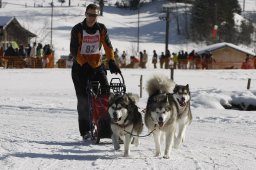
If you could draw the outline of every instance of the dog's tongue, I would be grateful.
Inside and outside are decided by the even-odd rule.
[[[178,100],[179,103],[181,107],[185,106],[185,102],[181,100]]]
[[[162,122],[158,122],[159,126],[162,127],[163,127],[164,123]]]
[[[120,121],[121,120],[121,116],[120,118],[113,118],[113,121],[116,122]]]

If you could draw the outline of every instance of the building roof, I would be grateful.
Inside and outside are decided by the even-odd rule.
[[[20,31],[26,33],[26,35],[28,35],[30,37],[36,37],[36,34],[33,33],[21,26],[17,19],[15,17],[7,16],[0,16],[0,27],[4,28],[2,29],[5,30],[10,23],[12,23],[20,29]]]
[[[214,44],[201,48],[196,51],[196,53],[201,54],[207,51],[211,52],[225,47],[229,47],[237,50],[250,55],[254,56],[256,55],[255,53],[251,51],[238,46],[230,43],[222,42],[223,43],[218,43]]]
[[[4,30],[5,28],[10,22],[14,17],[6,16],[0,16],[0,26],[4,27],[3,28]]]

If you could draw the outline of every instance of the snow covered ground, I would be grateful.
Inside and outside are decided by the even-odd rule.
[[[175,70],[174,79],[178,84],[189,84],[191,89],[193,121],[187,131],[186,140],[179,150],[174,149],[169,160],[154,156],[154,144],[152,135],[141,139],[141,146],[131,148],[131,155],[128,159],[123,157],[123,148],[119,151],[114,151],[110,139],[104,139],[99,145],[81,142],[78,129],[75,92],[72,83],[70,69],[0,69],[0,169],[6,170],[63,169],[85,170],[100,169],[141,169],[145,170],[154,169],[169,169],[186,170],[203,169],[207,170],[214,169],[224,170],[231,169],[253,170],[256,166],[256,111],[225,110],[221,104],[231,101],[244,102],[245,106],[256,102],[256,70]],[[46,7],[42,8],[25,7],[17,4],[25,4],[33,6],[34,2],[48,4],[52,0],[2,0],[10,3],[0,10],[0,16],[16,16],[21,25],[38,35],[37,42],[49,43],[49,33],[51,9]],[[136,43],[137,27],[137,11],[127,11],[127,16],[119,9],[107,6],[103,17],[99,17],[99,21],[104,23],[109,29],[110,35],[114,48],[118,48],[120,51],[125,50],[129,53],[137,49]],[[81,5],[84,1],[72,0],[73,7],[67,8],[67,0],[64,7],[54,8],[53,35],[53,42],[57,56],[69,54],[69,36],[71,28],[84,18],[84,9]],[[159,20],[159,10],[161,10],[161,0],[156,0],[152,6],[145,5],[141,10],[140,50],[146,49],[151,57],[153,48],[159,53],[165,49],[164,43],[165,23]],[[170,75],[170,70],[153,69],[150,62],[147,69],[122,69],[126,81],[127,91],[139,94],[139,79],[143,74],[143,85],[155,73]],[[196,48],[190,44],[182,44],[175,33],[174,20],[171,24],[170,51],[187,50]],[[147,96],[144,88],[143,96],[138,103],[141,109],[145,108]],[[246,0],[246,8],[256,9],[255,0]],[[248,78],[252,78],[251,89],[246,89]],[[148,129],[144,128],[143,134],[147,134]],[[109,79],[114,76],[108,74]],[[195,47],[200,48],[200,44]]]
[[[191,89],[193,121],[187,130],[186,139],[180,149],[173,149],[170,159],[166,160],[161,157],[154,157],[154,144],[152,136],[141,138],[141,143],[139,147],[132,146],[130,158],[123,158],[123,144],[120,151],[115,151],[110,139],[102,139],[99,145],[82,142],[78,131],[76,104],[76,99],[69,69],[0,69],[1,82],[0,87],[0,167],[4,170],[11,169],[15,170],[54,169],[73,169],[77,170],[106,169],[175,169],[180,170],[209,169],[234,169],[253,170],[256,166],[256,111],[248,111],[226,110],[220,104],[240,97],[246,103],[256,103],[256,72],[247,70],[175,70],[174,79],[178,84],[189,84]],[[122,69],[127,87],[127,91],[139,94],[139,83],[140,75],[143,75],[143,85],[155,73],[170,75],[169,70],[153,69]],[[140,108],[145,108],[147,97],[145,89],[139,103]],[[252,78],[251,90],[246,89],[248,78]],[[143,134],[147,134],[148,130],[144,127]],[[109,79],[117,76],[108,74]]]

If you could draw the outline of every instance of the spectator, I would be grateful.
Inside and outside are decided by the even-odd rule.
[[[33,46],[31,49],[29,56],[32,57],[36,57],[36,41],[35,43],[34,41]]]
[[[241,69],[253,69],[253,66],[251,60],[249,56],[248,55],[243,63],[242,62]]]
[[[254,67],[256,70],[256,56],[254,56]]]
[[[23,45],[21,44],[18,51],[18,55],[23,58],[25,58],[26,57],[26,53]]]
[[[130,59],[130,64],[127,65],[127,68],[138,68],[139,66],[140,60],[134,56],[131,56]]]
[[[4,51],[2,46],[0,46],[0,57],[4,56]]]
[[[43,68],[47,68],[47,66],[49,62],[47,55],[43,55],[42,60],[42,66]]]
[[[201,60],[201,56],[199,54],[195,53],[195,57],[194,62],[195,60],[195,65],[196,69],[201,69],[201,64],[202,66]]]
[[[120,67],[120,59],[118,54],[117,51],[114,51],[114,56],[116,65],[119,67]]]
[[[188,61],[188,55],[187,51],[184,52],[185,51],[181,51],[183,52],[182,56],[182,64],[181,64],[183,69],[187,69]]]
[[[160,68],[163,68],[163,66],[165,58],[164,52],[161,52],[160,59],[159,58],[160,62]]]
[[[202,54],[202,69],[211,69],[212,67],[212,63],[216,61],[212,58],[212,53],[210,51],[206,51],[206,52]]]
[[[126,66],[126,57],[127,55],[125,51],[124,50],[121,56],[120,62],[121,66],[121,68],[125,68]]]
[[[31,48],[30,44],[28,44],[28,45],[25,49],[26,53],[26,57],[29,57],[30,56]]]
[[[116,52],[119,57],[119,52],[118,47],[117,49],[116,47],[114,52]]]
[[[177,69],[178,63],[178,55],[176,53],[172,53],[173,59],[173,65],[174,69]]]
[[[38,43],[37,47],[36,48],[36,56],[38,57],[42,57],[43,49],[43,47],[41,43]]]
[[[142,63],[141,61],[142,67],[142,68],[146,68],[146,66],[148,59],[148,53],[147,55],[146,50],[144,50],[143,52]]]
[[[12,46],[12,44],[9,44],[9,45],[6,50],[4,56],[17,56],[17,54]]]
[[[154,66],[154,68],[157,68],[156,64],[157,64],[158,55],[157,54],[155,50],[153,50],[153,53],[152,62]]]
[[[141,50],[139,53],[139,62],[140,60],[139,66],[142,67],[143,53]]]
[[[195,57],[195,52],[193,49],[189,54],[187,58],[187,68],[190,69],[194,69],[195,67],[195,61],[194,63]]]
[[[169,64],[171,56],[171,54],[169,50],[167,50],[165,57],[164,63],[165,65],[165,69],[169,69]]]

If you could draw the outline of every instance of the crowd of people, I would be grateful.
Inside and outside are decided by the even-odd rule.
[[[205,51],[204,53],[198,54],[193,50],[190,52],[184,51],[182,50],[177,53],[171,53],[168,49],[166,54],[162,51],[160,55],[155,51],[157,50],[153,50],[151,54],[149,54],[148,54],[146,50],[140,51],[138,57],[133,55],[131,55],[128,59],[128,55],[124,50],[120,55],[118,50],[117,47],[114,53],[116,63],[119,67],[124,68],[146,68],[149,63],[148,64],[149,56],[150,55],[152,56],[152,60],[150,64],[152,64],[154,68],[158,68],[159,64],[159,68],[168,69],[172,68],[177,69],[213,69],[213,64],[217,62],[213,59],[212,54],[210,51]],[[241,64],[241,69],[251,69],[256,68],[256,57],[252,58],[248,56],[246,56],[245,61]]]
[[[158,62],[160,68],[168,69],[172,68],[177,69],[211,69],[211,66],[213,62],[215,62],[210,52],[206,52],[200,55],[196,53],[195,54],[195,50],[193,50],[189,53],[184,51],[183,50],[177,53],[171,53],[168,49],[165,55],[164,51],[159,54],[155,51],[157,50],[153,50],[151,56],[152,54],[152,60],[151,62],[154,68],[158,68]],[[146,50],[140,51],[138,57],[134,55],[130,56],[130,62],[127,62],[128,58],[128,55],[124,50],[120,55],[118,49],[116,48],[115,52],[114,52],[116,64],[122,68],[146,68],[149,61],[149,55]]]
[[[25,48],[23,44],[20,44],[18,48],[14,48],[11,43],[7,45],[6,49],[3,49],[5,48],[1,46],[0,49],[0,56],[7,57],[19,57],[25,61],[26,65],[28,67],[32,65],[33,59],[37,58],[38,59],[40,60],[42,64],[42,68],[45,68],[52,67],[51,64],[50,60],[52,60],[53,56],[53,51],[50,45],[48,44],[44,45],[44,46],[40,43],[38,43],[34,42],[32,46],[29,43]]]

